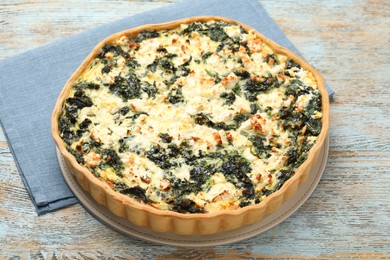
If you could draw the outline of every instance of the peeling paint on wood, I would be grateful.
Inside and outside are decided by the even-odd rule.
[[[103,225],[81,207],[77,205],[49,214],[38,217],[18,173],[4,135],[0,128],[0,258],[11,259],[212,259],[254,259],[265,258],[314,259],[352,258],[371,259],[390,259],[390,98],[389,58],[390,54],[390,2],[382,0],[332,1],[327,0],[311,1],[275,1],[267,0],[261,2],[299,50],[322,74],[336,92],[331,108],[330,150],[328,163],[322,179],[310,199],[291,217],[276,227],[256,237],[239,243],[202,250],[186,249],[155,245],[125,236]],[[102,0],[82,1],[0,1],[0,59],[11,57],[31,49],[129,15],[171,4],[181,0],[115,1]]]

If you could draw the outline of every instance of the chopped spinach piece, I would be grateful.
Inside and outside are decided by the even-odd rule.
[[[243,87],[243,88],[245,92],[245,96],[248,101],[256,101],[257,99],[257,95],[262,91],[264,91],[268,89],[266,85],[260,83],[259,81],[251,79],[247,79],[245,83]]]
[[[199,22],[197,22],[189,24],[187,28],[186,28],[181,32],[185,35],[188,34],[192,32],[201,30],[203,28],[203,24]]]
[[[195,119],[195,123],[201,125],[205,125],[210,127],[213,128],[215,127],[215,123],[210,120],[204,113],[199,113],[192,117]]]
[[[303,94],[307,94],[310,93],[306,90],[305,89],[305,85],[301,80],[297,79],[292,79],[289,84],[285,85],[286,91],[286,95],[291,95],[297,97]]]
[[[207,29],[201,29],[198,31],[202,34],[205,34],[210,37],[210,39],[217,42],[221,42],[227,38],[229,37],[225,32],[223,28],[228,24],[224,22],[217,22],[215,23],[209,24]]]
[[[158,52],[167,53],[168,53],[167,49],[163,47],[158,47],[156,51]]]
[[[275,187],[275,191],[280,189],[284,183],[294,175],[294,171],[290,170],[282,169],[276,175],[278,182],[276,186]]]
[[[221,51],[225,46],[227,44],[225,42],[221,42],[216,49],[216,51],[217,53]]]
[[[313,93],[313,97],[310,99],[309,103],[304,111],[300,112],[293,107],[295,106],[285,107],[280,109],[278,113],[280,118],[284,120],[284,126],[288,128],[295,128],[299,126],[299,129],[301,129],[305,126],[307,127],[307,131],[310,135],[317,136],[321,131],[321,119],[311,118],[315,111],[321,111],[322,102],[319,93],[314,91],[311,87],[307,87],[304,83],[299,80],[293,80],[290,84],[286,85],[286,94],[295,96],[296,98],[303,94]]]
[[[223,174],[236,185],[244,188],[243,195],[247,198],[253,198],[255,194],[254,186],[247,174],[251,172],[250,162],[234,151],[231,155],[226,156],[225,160],[220,169]],[[233,177],[234,175],[235,179]]]
[[[178,57],[178,54],[167,53],[164,57],[166,59],[170,59],[171,60],[173,58]]]
[[[157,67],[159,64],[159,59],[155,59],[152,63],[146,66],[147,69],[152,72],[156,72],[157,68]]]
[[[101,72],[102,70],[102,74],[106,74],[110,72],[111,70],[111,66],[110,65],[106,65],[102,68]]]
[[[288,150],[286,154],[288,157],[287,162],[286,160],[286,165],[290,166],[294,166],[294,167],[298,165],[298,160],[300,155],[298,149],[294,147],[292,147],[292,148]]]
[[[88,130],[88,126],[93,122],[90,119],[86,118],[85,118],[81,124],[80,122],[79,128],[76,133],[77,133],[78,136],[81,137],[83,133],[87,131]]]
[[[259,109],[258,105],[254,103],[251,103],[250,106],[250,110],[251,108],[250,114],[256,114]]]
[[[218,74],[219,73],[215,73],[210,71],[206,69],[205,68],[206,73],[211,77],[214,78],[214,81],[216,84],[220,82],[221,80],[221,79]]]
[[[213,169],[212,165],[205,165],[197,163],[190,171],[190,179],[196,182],[196,186],[199,187],[201,187],[211,175],[215,170],[216,169]]]
[[[131,59],[126,61],[126,65],[132,69],[135,69],[141,65],[133,58]]]
[[[248,78],[250,77],[250,73],[247,71],[243,69],[237,69],[239,70],[234,70],[233,73],[237,76],[243,78]]]
[[[118,191],[123,194],[126,195],[130,195],[142,201],[147,204],[149,203],[149,200],[146,195],[146,190],[142,188],[139,186],[132,187],[128,187],[125,183],[121,182],[117,182],[115,183],[114,184],[114,190]]]
[[[134,40],[137,43],[139,43],[147,39],[154,38],[156,38],[160,36],[161,35],[157,32],[156,31],[144,30],[145,31],[141,31]]]
[[[117,175],[121,175],[120,172],[123,168],[124,167],[122,162],[119,156],[114,149],[104,149],[102,152],[102,157],[105,162],[108,166],[110,166],[115,170]]]
[[[73,88],[75,88],[77,90],[89,89],[94,90],[98,90],[100,87],[100,85],[95,83],[82,81],[83,82],[80,82],[74,85]]]
[[[190,56],[190,57],[186,62],[181,65],[179,65],[176,71],[176,76],[180,77],[181,76],[188,76],[189,72],[190,74],[190,69],[186,67],[190,64],[190,63],[192,59],[192,56]]]
[[[149,98],[151,98],[149,97],[155,98],[158,91],[157,87],[156,86],[154,81],[154,84],[150,84],[149,82],[145,81],[144,80],[141,84],[141,90],[146,93],[147,93]]]
[[[109,90],[120,97],[125,101],[132,99],[139,98],[140,96],[140,91],[141,87],[140,85],[140,81],[134,73],[129,73],[127,78],[124,78],[120,76],[116,76],[113,84],[109,85]]]
[[[235,128],[239,128],[239,126],[244,122],[250,118],[249,114],[243,113],[239,114],[238,114],[234,116],[233,120],[235,123],[237,127]]]
[[[79,129],[75,132],[71,130],[71,128],[77,121],[77,108],[74,106],[68,106],[65,110],[65,115],[59,119],[59,126],[60,134],[64,141],[69,145],[74,141],[79,139],[86,130],[87,129]],[[85,124],[81,126],[83,127]]]
[[[132,119],[134,120],[138,118],[139,116],[144,114],[145,115],[149,116],[149,114],[145,112],[141,111],[133,111],[133,115],[125,117],[128,119]]]
[[[266,61],[269,65],[271,62],[272,66],[274,66],[279,64],[279,61],[276,55],[277,54],[271,53],[273,54],[268,54],[265,59],[266,59]]]
[[[310,99],[309,103],[306,109],[303,113],[304,120],[303,118],[303,120],[307,127],[307,129],[312,135],[316,136],[320,134],[322,126],[321,121],[321,119],[317,119],[313,118],[312,117],[315,111],[321,111],[322,102],[319,94]]]
[[[235,40],[233,41],[228,44],[227,44],[226,48],[227,48],[233,52],[231,53],[235,53],[238,52],[240,48],[240,44],[238,44]]]
[[[185,163],[191,166],[195,165],[198,158],[193,153],[190,146],[184,143],[182,143],[181,146],[181,155],[182,157],[185,161]]]
[[[147,65],[147,69],[152,72],[156,72],[156,71],[158,67],[166,72],[175,72],[177,69],[169,59],[170,59],[173,57],[165,56],[164,57],[155,59],[151,64]]]
[[[190,63],[192,60],[192,56],[190,56],[190,57],[186,62],[179,66],[186,66],[190,65]]]
[[[279,113],[280,119],[287,119],[291,117],[292,116],[292,112],[291,109],[290,109],[286,107],[282,107],[281,109],[280,107]]]
[[[86,118],[85,118],[81,124],[80,122],[79,128],[85,130],[92,122],[90,119]]]
[[[180,65],[176,71],[176,76],[188,76],[189,72],[190,74],[190,69],[182,65]]]
[[[102,143],[98,142],[94,140],[89,140],[88,142],[84,142],[82,145],[82,149],[83,153],[87,153],[91,150],[99,150],[100,146],[101,148]]]
[[[273,109],[272,107],[268,106],[264,109],[264,112],[268,114],[270,117],[272,115]]]
[[[163,143],[171,143],[171,142],[173,138],[173,137],[166,133],[160,133],[159,136],[161,139]]]
[[[201,189],[201,187],[192,182],[185,179],[177,179],[173,177],[174,178],[170,178],[170,182],[172,186],[171,193],[177,198],[182,198],[187,195],[194,192],[195,193],[200,191]]]
[[[246,41],[240,41],[239,44],[245,48],[247,54],[250,55],[251,53],[249,46],[248,46]]]
[[[76,107],[74,108],[81,109],[85,107],[89,107],[93,105],[92,101],[88,96],[84,95],[86,94],[82,91],[79,90],[75,92],[74,97],[66,99],[66,104],[69,106]]]
[[[238,128],[242,122],[248,119],[250,117],[246,114],[240,114],[236,115],[233,119],[234,123],[230,124],[226,124],[225,122],[214,122],[207,116],[203,113],[199,113],[193,116],[191,116],[195,119],[195,123],[201,125],[205,125],[212,128],[219,130],[221,129],[226,130],[234,130]]]
[[[163,80],[163,83],[169,88],[174,84],[179,77],[179,76],[174,75],[176,74],[172,74],[172,75],[169,79],[165,80]]]
[[[224,92],[220,94],[220,97],[226,99],[226,100],[224,104],[227,105],[232,105],[234,102],[236,98],[235,94],[233,93],[235,92]]]
[[[248,139],[252,142],[253,148],[253,152],[258,156],[262,158],[262,157],[269,158],[271,155],[270,151],[271,153],[272,146],[270,145],[264,145],[265,139],[266,138],[260,135],[250,135]]]
[[[271,190],[263,188],[262,193],[263,195],[267,196],[271,195],[274,191],[275,190]]]
[[[304,113],[307,117],[313,115],[314,112],[317,111],[321,111],[322,103],[321,97],[319,92],[314,92],[311,87],[306,88],[311,90],[310,91],[313,93],[313,96],[310,100],[308,105]]]
[[[123,50],[120,46],[112,45],[105,45],[98,54],[97,57],[97,58],[101,59],[105,59],[105,55],[109,52],[111,52],[115,55],[114,56],[118,55],[122,56],[126,59],[128,59],[130,57],[128,53],[124,51]]]
[[[84,159],[82,154],[73,149],[69,147],[68,148],[69,152],[74,156],[75,156],[77,162],[80,163],[84,163]]]
[[[211,127],[215,124],[203,113],[199,113],[195,115],[194,120],[195,118],[195,123],[201,125],[206,125]]]
[[[129,150],[129,147],[124,138],[122,138],[118,140],[119,144],[119,150],[118,148],[119,153],[123,153]]]
[[[202,54],[201,58],[204,63],[213,53],[211,52],[205,52],[207,53]]]
[[[307,121],[306,123],[307,129],[312,135],[317,136],[320,134],[322,126],[321,121],[320,119],[314,119],[310,117]]]
[[[252,204],[250,201],[241,201],[239,204],[240,207],[242,208]]]
[[[146,152],[146,157],[157,165],[161,168],[164,169],[168,169],[172,167],[174,167],[178,165],[173,159],[177,158],[179,154],[177,153],[180,151],[173,146],[167,149],[161,148],[163,147],[153,146],[151,149]]]
[[[65,118],[73,125],[77,122],[78,112],[77,114],[78,108],[75,106],[66,106],[65,109]]]
[[[278,81],[277,81],[276,77],[270,76],[263,78],[263,82],[255,79],[247,79],[244,84],[243,87],[245,96],[248,101],[256,101],[257,99],[257,95],[261,93],[269,90],[273,88],[279,87]]]
[[[241,88],[238,82],[237,82],[233,88],[232,89],[232,90],[236,95],[241,96]]]
[[[71,130],[70,131],[71,124],[72,126],[71,122],[64,117],[61,117],[59,121],[59,126],[60,134],[63,140],[69,145],[71,145],[73,141],[79,138],[79,137],[76,133]]]
[[[172,210],[181,213],[204,213],[204,209],[197,206],[195,202],[189,199],[182,199],[178,200],[175,200],[173,203]]]
[[[124,116],[130,111],[130,108],[127,106],[123,106],[125,107],[120,108],[118,112]]]
[[[89,107],[93,105],[92,100],[87,96],[85,94],[83,90],[77,90],[74,95],[74,97],[68,98],[65,101],[64,114],[64,118],[66,118],[67,119],[61,122],[63,128],[67,123],[69,129],[70,129],[70,125],[72,125],[76,124],[78,115],[78,110],[83,108],[85,107]],[[70,130],[63,133],[67,136],[68,141],[70,141],[73,134]]]
[[[166,59],[160,59],[160,63],[161,67],[167,71],[168,70],[173,72],[177,70],[176,69],[172,62]]]
[[[175,89],[171,89],[171,90],[168,95],[168,101],[172,104],[174,104],[179,103],[184,101],[184,97],[182,93],[181,86],[179,86],[179,87]]]

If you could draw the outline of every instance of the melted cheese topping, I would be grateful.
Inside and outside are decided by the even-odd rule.
[[[135,40],[122,36],[113,46],[105,46],[84,72],[79,76],[64,106],[64,111],[59,122],[61,135],[78,161],[115,190],[141,202],[163,210],[172,210],[184,213],[211,212],[227,209],[233,209],[260,202],[268,195],[280,188],[306,158],[307,152],[315,142],[321,126],[320,95],[313,75],[285,56],[276,53],[252,31],[247,32],[238,25],[211,21],[207,23],[182,24],[179,28],[157,32],[141,32]]]

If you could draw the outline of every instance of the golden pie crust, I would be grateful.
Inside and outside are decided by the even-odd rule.
[[[200,16],[159,24],[145,25],[120,32],[112,35],[105,39],[97,45],[66,83],[58,99],[52,115],[52,134],[58,148],[67,166],[75,176],[78,182],[85,191],[89,192],[98,203],[104,205],[115,215],[125,218],[135,225],[148,227],[157,232],[172,232],[183,235],[202,234],[208,234],[235,229],[247,224],[253,223],[276,210],[286,200],[296,192],[298,188],[307,178],[311,171],[312,165],[319,163],[322,157],[321,152],[327,138],[329,129],[329,100],[323,79],[319,73],[300,57],[257,32],[253,28],[233,20],[222,17],[210,16]],[[252,30],[276,53],[282,54],[292,59],[304,69],[312,73],[318,85],[322,101],[322,128],[316,142],[310,150],[306,161],[298,168],[293,176],[277,191],[268,196],[260,203],[237,209],[211,213],[195,214],[186,214],[170,211],[160,210],[134,200],[111,189],[107,183],[102,182],[77,162],[74,156],[67,150],[66,145],[60,136],[58,122],[64,103],[70,92],[72,85],[95,57],[104,45],[112,43],[124,35],[130,38],[137,36],[140,31],[147,30],[158,30],[170,29],[193,22],[206,22],[212,20],[238,24],[248,31]]]

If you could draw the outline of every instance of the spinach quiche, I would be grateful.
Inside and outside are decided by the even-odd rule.
[[[100,203],[105,205],[114,213],[136,224],[150,227],[157,231],[185,234],[203,234],[232,229],[258,220],[278,207],[308,176],[312,164],[316,163],[327,136],[329,121],[329,102],[322,78],[312,67],[296,55],[273,42],[251,28],[236,21],[219,17],[196,17],[164,24],[143,26],[115,34],[100,42],[66,84],[57,102],[52,119],[52,132],[57,145],[66,162],[82,186]]]

